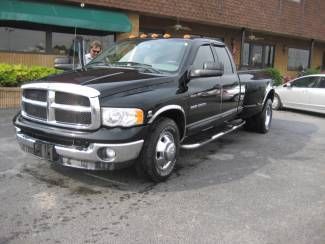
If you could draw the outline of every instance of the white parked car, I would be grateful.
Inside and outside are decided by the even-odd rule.
[[[325,74],[317,74],[313,75],[303,76],[295,79],[275,88],[275,95],[273,103],[273,109],[277,110],[283,108],[283,107],[309,111],[325,114]]]

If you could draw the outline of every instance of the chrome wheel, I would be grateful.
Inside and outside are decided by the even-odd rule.
[[[176,153],[177,151],[174,137],[172,133],[166,130],[160,134],[160,135],[156,145],[156,166],[159,171],[164,174],[169,174],[171,170],[172,170],[176,160]]]
[[[265,112],[265,128],[268,129],[269,129],[271,120],[272,118],[272,106],[268,105],[267,106]]]
[[[164,181],[171,175],[176,164],[177,159],[179,150],[179,132],[178,127],[174,120],[168,118],[162,117],[157,119],[151,126],[151,130],[143,146],[139,161],[141,168],[146,175],[150,177],[152,181],[159,182]]]

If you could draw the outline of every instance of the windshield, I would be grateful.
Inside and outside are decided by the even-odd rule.
[[[99,66],[130,67],[141,68],[149,72],[157,73],[166,72],[175,72],[178,70],[185,52],[189,45],[188,40],[174,39],[166,39],[142,40],[136,39],[138,40],[131,40],[120,42],[106,50],[85,67]]]

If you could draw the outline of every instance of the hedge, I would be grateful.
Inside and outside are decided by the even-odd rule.
[[[16,65],[6,64],[0,63],[0,86],[5,87],[15,87],[19,86],[25,82],[39,79],[44,77],[62,72],[56,69],[52,68],[45,67],[39,66],[34,66],[28,67],[24,65]]]
[[[282,84],[283,82],[283,77],[278,69],[274,68],[267,68],[266,70],[272,78],[273,80],[273,84],[274,86],[278,86]]]

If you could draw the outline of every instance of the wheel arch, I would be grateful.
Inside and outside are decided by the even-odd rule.
[[[267,100],[270,99],[271,99],[272,103],[273,102],[275,94],[275,90],[273,88],[269,88],[268,90],[267,88],[266,94],[263,101],[263,106],[264,106]]]
[[[178,128],[180,133],[180,141],[185,137],[186,119],[185,112],[183,108],[179,105],[168,105],[161,108],[155,112],[148,122],[150,124],[151,124],[157,119],[162,117],[166,117],[171,119],[174,120],[177,125]]]

